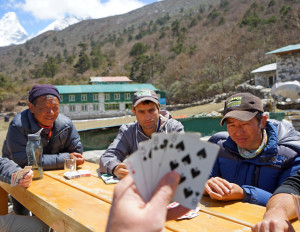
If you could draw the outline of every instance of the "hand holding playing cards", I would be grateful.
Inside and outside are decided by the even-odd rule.
[[[118,179],[123,179],[129,172],[126,167],[126,164],[122,163],[119,164],[119,165],[114,168],[113,173]]]
[[[19,186],[26,188],[27,188],[31,185],[33,176],[33,172],[31,169],[19,182]]]
[[[212,177],[207,181],[205,185],[204,194],[207,194],[213,199],[225,201],[236,200],[240,200],[244,198],[245,194],[243,189],[238,185],[234,183],[231,183],[224,179],[219,177]]]
[[[151,231],[163,231],[167,213],[167,206],[170,202],[178,185],[181,176],[174,172],[170,172],[163,177],[148,203],[146,203],[138,192],[137,188],[131,175],[128,175],[116,185],[111,209],[106,230],[107,232],[111,231],[115,232],[122,231],[144,231],[142,232]]]
[[[82,154],[74,152],[72,153],[69,154],[69,155],[71,159],[75,159],[76,161],[76,166],[78,166],[84,164],[85,159],[82,155]]]

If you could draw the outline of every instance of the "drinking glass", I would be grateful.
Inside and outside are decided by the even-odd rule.
[[[76,171],[76,160],[74,159],[65,159],[64,168],[65,171]]]

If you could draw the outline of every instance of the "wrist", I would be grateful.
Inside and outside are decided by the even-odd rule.
[[[112,175],[117,176],[116,173],[118,165],[116,165],[112,170]]]

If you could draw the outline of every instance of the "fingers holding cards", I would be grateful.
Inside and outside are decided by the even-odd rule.
[[[26,174],[30,172],[32,167],[30,166],[25,166],[25,168],[18,171],[12,174],[11,179],[11,187],[12,187],[19,184],[20,180],[22,180]],[[24,186],[27,187],[29,186]]]

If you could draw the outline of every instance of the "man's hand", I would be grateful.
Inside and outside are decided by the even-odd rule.
[[[265,219],[262,221],[258,223],[251,228],[252,230],[252,232],[295,232],[295,231],[289,221],[282,218],[277,218],[279,219]]]
[[[26,188],[27,188],[31,185],[33,176],[33,172],[31,169],[19,182],[19,186]]]
[[[208,194],[211,198],[212,199],[220,200],[222,201],[239,200],[243,199],[245,195],[244,190],[238,185],[234,183],[231,183],[226,180],[219,177],[212,177],[207,181],[205,185],[204,194]]]
[[[232,185],[226,180],[219,177],[213,177],[208,180],[207,180],[205,185],[204,192],[205,196],[207,193],[213,199],[217,199],[213,197],[215,196],[219,198],[229,193],[232,188]]]
[[[289,217],[286,211],[282,206],[281,204],[287,205],[288,208],[292,208],[294,207],[294,203],[290,194],[282,193],[281,193],[273,196],[272,196],[267,204],[267,208],[263,220],[256,224],[257,225],[252,226],[252,232],[295,232],[295,231],[289,221]]]
[[[76,161],[76,166],[78,166],[84,164],[85,160],[85,159],[82,155],[82,154],[74,152],[72,153],[69,154],[69,155],[71,159],[75,159]]]
[[[129,171],[127,169],[126,165],[123,163],[121,163],[115,167],[113,171],[113,174],[119,179],[123,179],[127,174],[128,176]]]
[[[180,179],[180,176],[175,172],[170,172],[163,177],[157,187],[149,202],[146,203],[139,194],[132,177],[128,175],[116,185],[114,192],[113,200],[107,225],[106,232],[117,232],[121,231],[123,232],[148,231],[163,231],[165,226],[165,222],[167,214],[167,206],[170,202],[175,192]]]

